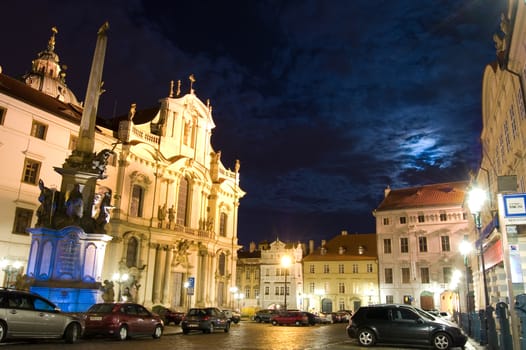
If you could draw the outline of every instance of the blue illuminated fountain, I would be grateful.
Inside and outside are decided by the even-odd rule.
[[[94,154],[94,143],[97,109],[102,79],[102,71],[106,47],[108,23],[105,23],[98,31],[97,41],[86,94],[86,98],[81,120],[77,146],[61,168],[55,167],[55,171],[62,175],[61,191],[47,188],[42,180],[38,181],[41,192],[39,199],[41,204],[37,211],[38,220],[35,228],[28,229],[31,235],[31,246],[26,275],[30,290],[50,299],[66,312],[82,312],[101,299],[101,276],[106,246],[111,239],[106,233],[104,227],[109,221],[111,190],[105,187],[97,188],[97,180],[106,178],[106,167],[108,158],[114,151],[105,149]]]

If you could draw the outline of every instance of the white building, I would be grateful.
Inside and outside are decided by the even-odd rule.
[[[114,280],[122,290],[130,291],[130,297],[148,306],[162,304],[181,309],[191,305],[229,305],[229,288],[235,284],[237,249],[237,226],[239,201],[245,194],[239,186],[239,161],[231,171],[222,164],[220,154],[211,146],[211,136],[215,125],[210,104],[202,102],[191,89],[186,95],[174,90],[172,81],[170,95],[162,98],[158,108],[141,111],[133,105],[127,115],[117,121],[113,127],[98,122],[94,150],[111,149],[115,152],[106,169],[108,177],[98,182],[98,190],[106,192],[111,191],[113,208],[110,222],[105,228],[112,239],[107,248],[102,276],[97,276],[97,281]],[[55,28],[48,45],[33,63],[32,72],[22,81],[0,74],[0,162],[5,166],[0,187],[0,258],[2,265],[0,280],[5,285],[12,285],[17,275],[25,272],[28,257],[30,238],[25,229],[36,224],[40,178],[48,188],[60,188],[61,176],[52,168],[61,166],[74,148],[77,140],[82,107],[73,93],[67,88],[55,49]],[[193,288],[185,288],[185,281],[195,281]]]
[[[427,309],[435,309],[452,312],[458,311],[459,303],[457,291],[459,284],[452,284],[456,269],[462,273],[461,283],[466,284],[463,256],[459,252],[459,244],[468,234],[470,229],[466,212],[463,206],[468,180],[449,183],[437,184],[392,190],[388,187],[385,191],[385,197],[375,211],[379,270],[380,302],[389,303],[408,303]]]
[[[286,243],[278,239],[267,246],[260,246],[261,253],[260,266],[260,286],[259,303],[262,308],[274,308],[303,309],[302,301],[303,289],[303,274],[302,270],[303,248],[301,244]],[[290,259],[288,266],[283,264],[283,257]]]

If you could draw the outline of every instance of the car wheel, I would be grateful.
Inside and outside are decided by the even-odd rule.
[[[6,324],[2,321],[0,321],[0,342],[4,342],[3,341],[5,338],[7,329]]]
[[[214,331],[214,324],[212,323],[211,322],[208,330],[208,333],[213,333]]]
[[[447,334],[443,332],[439,332],[433,336],[433,345],[435,349],[440,350],[445,350],[450,349],[452,341],[450,336]]]
[[[183,328],[182,330],[183,334],[186,334],[184,335],[189,334],[189,329]]]
[[[230,328],[230,322],[227,322],[225,326],[224,331],[226,333],[228,333]]]
[[[71,344],[75,343],[79,340],[80,334],[80,329],[79,325],[75,323],[71,323],[66,329],[64,336],[65,342]]]
[[[359,344],[366,347],[373,346],[376,342],[376,337],[373,331],[369,329],[365,328],[366,329],[361,329],[358,333],[358,340]]]
[[[274,320],[270,323],[272,323],[272,325],[277,326],[278,324],[278,322]]]
[[[161,338],[163,331],[163,329],[161,325],[157,325],[155,328],[153,333],[152,336],[154,339],[158,339]]]
[[[118,339],[122,341],[127,339],[128,335],[128,330],[126,326],[125,325],[121,325],[119,328],[117,333]]]
[[[261,318],[257,317],[256,316],[255,320],[257,323],[261,323],[262,322]]]
[[[297,326],[301,326],[301,322],[300,321],[296,321],[295,324]]]

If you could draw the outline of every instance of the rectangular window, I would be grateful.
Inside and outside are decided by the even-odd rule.
[[[143,213],[143,209],[144,191],[142,187],[138,185],[133,185],[132,189],[132,193],[130,207],[130,215],[136,217],[142,217]]]
[[[312,294],[316,293],[315,292],[315,284],[316,283],[313,282],[309,283],[309,292]]]
[[[326,274],[327,274],[331,271],[329,271],[329,266],[328,264],[324,264],[324,265],[323,269],[324,268],[323,272]]]
[[[345,310],[345,302],[344,300],[340,300],[339,303],[339,310]]]
[[[384,244],[384,254],[391,254],[391,239],[385,239],[383,240]]]
[[[418,238],[419,244],[419,251],[422,252],[426,252],[428,251],[427,244],[427,237],[421,236]]]
[[[259,296],[259,290],[258,288],[254,288],[253,290],[254,294],[254,296],[257,300]]]
[[[444,267],[443,269],[443,273],[444,279],[443,283],[450,283],[451,281],[451,268],[449,267]]]
[[[421,223],[425,222],[425,218],[423,214],[419,214],[418,217],[418,222]]]
[[[383,218],[383,224],[385,225],[389,225],[390,223],[390,222],[389,218]]]
[[[373,271],[373,264],[369,263],[367,265],[367,273],[372,273]]]
[[[343,274],[345,273],[344,270],[344,264],[339,264],[339,274]]]
[[[22,234],[29,234],[26,232],[26,228],[31,227],[31,223],[33,215],[33,210],[17,207],[15,212],[15,216],[13,228],[13,233]]]
[[[400,224],[406,224],[406,217],[404,216],[400,217],[399,220]]]
[[[402,237],[404,238],[400,238],[400,249],[401,253],[408,253],[409,251],[409,247],[408,238],[406,237]]]
[[[225,237],[227,236],[227,214],[223,212],[220,215],[220,221],[219,230],[220,236]]]
[[[245,275],[246,280],[250,280],[251,271],[247,268],[245,273],[246,277]]]
[[[45,140],[46,136],[47,129],[47,125],[44,124],[35,120],[33,120],[31,131],[31,136],[44,140]]]
[[[359,265],[357,264],[353,264],[352,267],[352,273],[357,274],[355,273],[359,273]]]
[[[310,264],[309,267],[309,272],[313,274],[315,273],[315,266],[314,264]]]
[[[275,295],[280,295],[280,288],[281,287],[277,286],[275,288]]]
[[[270,276],[270,269],[268,268],[265,269],[266,275],[266,276]]]
[[[393,295],[386,295],[386,303],[388,304],[392,304],[394,303],[394,299]]]
[[[449,236],[441,236],[441,241],[442,251],[447,252],[451,251],[450,247],[450,243]]]
[[[27,158],[26,157],[24,164],[24,169],[22,177],[22,182],[30,184],[37,184],[39,176],[39,172],[41,167],[41,162]]]
[[[388,284],[392,284],[393,282],[393,273],[392,268],[387,268],[384,270],[385,278],[385,283]]]
[[[340,282],[338,288],[340,294],[344,294],[345,292],[345,284],[342,282]]]
[[[445,222],[443,221],[447,221],[447,214],[445,213],[440,213],[440,221]]]
[[[429,272],[429,268],[425,267],[424,267],[420,269],[421,277],[421,283],[430,283]]]
[[[404,284],[410,283],[410,269],[408,268],[403,268],[401,269],[402,275],[402,283],[406,283]]]
[[[0,107],[0,125],[3,125],[5,121],[5,117],[7,110],[7,109],[1,106]]]
[[[269,295],[270,287],[269,286],[265,286],[264,291],[265,295]]]

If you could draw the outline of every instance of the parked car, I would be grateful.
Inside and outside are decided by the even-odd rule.
[[[302,312],[307,316],[309,325],[312,325],[321,324],[321,318],[317,315],[310,312]]]
[[[34,293],[6,288],[0,288],[0,342],[10,339],[22,338],[27,339],[64,339],[66,343],[75,343],[82,335],[84,328],[83,323],[80,318],[68,314],[62,313],[58,307],[50,301]]]
[[[282,311],[272,316],[271,321],[272,325],[276,326],[277,325],[294,325],[298,326],[309,325],[309,321],[308,317],[305,312],[297,311]]]
[[[113,336],[121,340],[136,336],[152,336],[155,340],[162,336],[164,325],[162,318],[158,315],[147,310],[144,306],[134,303],[100,303],[92,305],[83,315],[85,326],[85,336],[92,336],[98,335],[105,336]]]
[[[164,325],[170,325],[168,324],[172,323],[175,325],[179,325],[181,321],[185,314],[184,312],[179,312],[165,307],[161,305],[157,305],[152,308],[153,312],[157,314],[163,319]]]
[[[234,310],[228,309],[221,309],[225,314],[230,321],[236,324],[240,322],[241,318],[241,314],[238,312]]]
[[[258,322],[259,323],[263,322],[268,323],[271,321],[271,317],[279,312],[277,310],[269,309],[263,309],[257,311],[254,317],[254,321]]]
[[[201,331],[204,333],[211,333],[218,329],[223,329],[225,333],[229,332],[231,321],[219,308],[213,307],[208,307],[206,308],[191,308],[184,317],[181,323],[183,334],[187,334],[191,331]]]
[[[361,346],[372,346],[377,343],[420,345],[431,345],[436,349],[443,350],[455,347],[463,347],[467,341],[467,337],[459,327],[438,317],[432,315],[418,308],[408,305],[388,304],[390,305],[373,305],[360,307],[352,317],[346,329],[348,335],[352,338],[356,338]]]
[[[351,317],[351,315],[350,313],[346,311],[341,310],[336,312],[331,313],[333,323],[344,323],[349,321]]]

